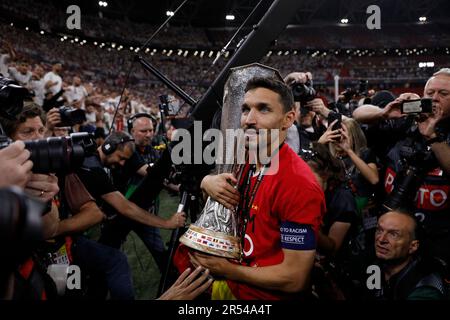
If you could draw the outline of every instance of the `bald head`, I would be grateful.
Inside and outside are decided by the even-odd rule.
[[[375,236],[375,248],[377,257],[386,260],[399,260],[406,259],[417,251],[419,244],[417,237],[417,223],[414,216],[406,212],[398,211],[390,211],[379,217]]]

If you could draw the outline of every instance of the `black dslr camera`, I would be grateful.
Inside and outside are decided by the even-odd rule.
[[[85,111],[81,109],[77,109],[72,107],[63,106],[59,108],[60,118],[61,116],[61,121],[59,125],[61,127],[71,127],[77,124],[81,124],[86,121],[86,116]]]
[[[307,102],[311,101],[316,98],[316,92],[314,88],[313,87],[313,81],[311,80],[307,80],[304,84],[302,83],[298,83],[296,82],[291,85],[291,89],[294,97],[294,101],[299,102],[300,102],[301,106],[304,106]]]
[[[51,137],[46,139],[38,140],[25,141],[25,148],[30,151],[30,159],[33,163],[33,167],[32,171],[35,173],[45,174],[54,173],[63,175],[72,172],[81,166],[86,156],[94,153],[97,147],[93,135],[88,133],[74,133],[67,137]],[[0,149],[7,147],[13,141],[4,136],[0,136]]]
[[[414,198],[424,175],[438,165],[438,162],[430,148],[429,148],[419,132],[418,128],[415,125],[409,129],[408,137],[400,147],[400,165],[401,169],[396,179],[396,183],[394,189],[386,201],[383,205],[383,211],[392,210],[401,207],[407,208],[412,199]]]
[[[342,94],[344,97],[343,102],[347,103],[347,102],[351,101],[354,97],[363,96],[367,96],[368,92],[368,80],[359,80],[358,84],[353,87],[347,88]]]
[[[40,201],[34,200],[25,195],[18,187],[10,187],[8,188],[0,189],[0,251],[2,254],[2,264],[0,267],[0,291],[3,286],[1,278],[13,270],[28,257],[32,249],[42,238],[42,228],[41,230],[42,221],[41,217],[45,210],[46,205]]]
[[[0,116],[13,120],[17,114],[19,114],[23,108],[23,101],[27,98],[31,98],[31,95],[27,89],[21,86],[16,82],[10,79],[6,78],[0,76]]]

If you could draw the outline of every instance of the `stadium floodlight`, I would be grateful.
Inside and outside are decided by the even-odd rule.
[[[349,20],[350,19],[344,18],[342,20],[341,18],[341,23],[344,24],[348,24]]]
[[[231,21],[235,20],[235,16],[231,14],[229,14],[225,16],[226,20]]]
[[[174,12],[172,11],[166,11],[166,15],[169,16],[174,16]]]
[[[436,65],[435,64],[434,62],[419,62],[419,68],[425,68],[427,67],[432,68]]]

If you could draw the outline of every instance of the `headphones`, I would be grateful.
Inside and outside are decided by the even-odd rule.
[[[130,132],[130,134],[133,127],[134,121],[138,119],[139,118],[145,117],[150,119],[152,122],[153,124],[153,118],[150,114],[144,113],[136,113],[127,120],[127,124],[128,132]]]
[[[118,146],[125,143],[129,142],[133,142],[136,141],[132,138],[128,136],[124,137],[120,140],[117,142],[111,141],[111,136],[110,136],[108,137],[107,137],[101,148],[103,153],[106,155],[110,155],[116,151]]]

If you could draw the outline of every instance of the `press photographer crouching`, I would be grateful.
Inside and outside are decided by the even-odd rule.
[[[152,117],[146,113],[139,113],[132,116],[128,121],[128,129],[135,143],[135,149],[130,159],[126,161],[125,165],[112,170],[112,175],[115,187],[128,199],[134,202],[131,198],[135,191],[147,177],[147,173],[149,169],[158,171],[158,175],[150,177],[151,183],[156,192],[151,192],[147,187],[145,197],[150,198],[152,193],[155,194],[154,198],[145,206],[139,203],[140,207],[146,209],[150,215],[158,215],[159,203],[157,195],[163,187],[164,178],[169,175],[169,171],[171,162],[168,149],[162,160],[166,165],[160,167],[160,154],[152,144],[155,133]],[[164,272],[167,259],[163,241],[160,232],[159,228],[143,224],[132,220],[124,216],[120,215],[105,222],[102,229],[102,234],[99,242],[115,248],[120,248],[126,240],[130,231],[134,231],[143,242],[153,257],[160,271]]]
[[[396,209],[383,214],[379,218],[375,235],[375,250],[377,259],[376,264],[381,268],[381,283],[379,288],[369,288],[369,298],[380,300],[441,300],[446,298],[446,288],[442,276],[443,271],[440,263],[428,255],[425,248],[423,250],[423,235],[420,227],[414,215],[409,212],[402,209]]]
[[[59,192],[58,180],[55,174],[42,174],[45,168],[39,165],[39,149],[32,147],[30,140],[42,139],[44,136],[45,128],[43,124],[45,117],[40,107],[32,103],[24,107],[23,111],[17,116],[18,120],[11,120],[1,117],[0,122],[6,135],[14,141],[28,141],[25,144],[30,154],[31,160],[34,160],[33,172],[42,172],[40,173],[31,173],[25,186],[25,190],[27,194],[48,203],[48,212],[52,211],[53,206],[51,202],[54,196]],[[56,232],[56,226],[50,225],[45,229],[44,238],[51,238]]]
[[[448,266],[450,262],[450,203],[449,199],[450,185],[449,181],[450,167],[450,69],[446,68],[435,73],[426,83],[424,91],[424,98],[431,98],[432,110],[425,110],[429,103],[426,99],[419,100],[412,94],[405,94],[387,105],[383,109],[369,105],[358,108],[353,114],[356,120],[365,123],[375,124],[388,120],[394,122],[400,122],[405,130],[399,141],[390,149],[386,157],[387,163],[384,185],[387,196],[384,206],[388,210],[399,206],[411,208],[424,228],[426,242],[430,249],[430,253],[441,259]],[[396,139],[394,134],[391,139]],[[393,128],[398,131],[398,127]]]

